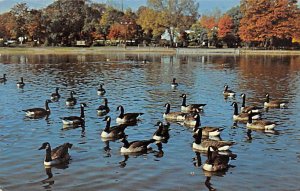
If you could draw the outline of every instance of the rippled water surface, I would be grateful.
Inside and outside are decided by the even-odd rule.
[[[136,55],[112,54],[103,55],[0,55],[0,75],[7,73],[7,83],[0,83],[0,190],[170,190],[207,190],[211,189],[224,190],[300,190],[300,74],[300,56],[235,56],[205,55],[201,56]],[[142,120],[135,126],[130,126],[125,130],[129,141],[150,138],[156,129],[155,125],[165,111],[164,104],[170,102],[172,111],[179,111],[181,103],[180,94],[187,93],[187,103],[206,103],[205,111],[201,115],[201,124],[226,128],[221,135],[222,140],[231,140],[236,142],[231,151],[237,155],[237,159],[230,162],[232,166],[224,173],[208,173],[203,171],[200,165],[206,161],[206,155],[192,150],[193,139],[191,130],[176,123],[171,123],[170,138],[160,151],[155,143],[147,154],[123,156],[119,151],[122,144],[118,140],[109,142],[100,139],[100,134],[105,125],[103,117],[97,116],[96,109],[102,102],[103,97],[96,95],[99,83],[103,83],[107,92],[104,97],[108,98],[113,126],[118,113],[115,108],[122,104],[127,112],[143,112]],[[244,124],[233,124],[232,118],[233,110],[231,104],[234,100],[241,104],[240,93],[247,93],[247,103],[262,104],[266,91],[273,98],[278,98],[289,101],[289,109],[270,109],[263,117],[277,122],[276,130],[269,132],[252,131],[252,141],[246,138],[246,129]],[[72,160],[68,166],[45,169],[43,163],[45,151],[37,149],[47,140],[53,148],[65,142],[74,143],[70,153]],[[71,90],[75,91],[79,102],[85,102],[88,106],[86,110],[86,124],[85,131],[81,128],[62,130],[61,116],[79,115],[79,104],[72,108],[67,108],[64,103]],[[45,100],[50,98],[56,87],[60,87],[61,101],[50,103],[51,113],[49,119],[28,119],[22,110],[34,107],[43,107]],[[235,99],[224,99],[222,94],[224,83],[228,85],[239,94]],[[22,75],[26,84],[23,89],[17,89],[16,83]],[[180,86],[172,90],[170,84],[175,76]]]

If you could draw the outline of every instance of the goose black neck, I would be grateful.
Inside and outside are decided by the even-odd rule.
[[[109,106],[108,105],[108,102],[105,98],[104,103],[105,107]]]
[[[56,88],[56,94],[58,95],[59,94],[58,91],[60,89]]]
[[[207,153],[207,162],[208,164],[212,164],[212,151],[209,149],[212,147],[209,147]]]
[[[184,97],[186,96],[182,97],[182,106],[186,106],[186,97]]]
[[[166,107],[166,111],[165,114],[169,114],[170,112],[170,106],[169,103]]]
[[[45,103],[45,108],[48,113],[50,113],[50,109],[48,104],[49,104],[47,100]]]
[[[70,95],[71,98],[73,98],[73,92],[71,92]]]
[[[51,149],[50,144],[46,150],[45,162],[49,162],[52,161],[51,153]]]
[[[238,115],[238,108],[237,104],[234,104],[234,115]]]
[[[129,143],[125,138],[123,141],[123,147],[128,148],[129,148]]]
[[[161,125],[160,124],[156,132],[157,137],[158,136],[162,136],[163,126]]]
[[[199,127],[200,125],[200,117],[201,116],[197,115],[195,127]]]
[[[105,129],[103,130],[106,132],[108,132],[110,128],[111,120],[110,118],[109,120],[107,120]]]
[[[197,144],[201,144],[202,135],[202,131],[203,130],[199,129],[198,133],[196,133],[194,137],[195,139],[195,143]]]
[[[270,98],[269,97],[267,94],[266,98],[266,102],[269,103]]]
[[[79,108],[81,109],[81,113],[80,118],[84,119],[85,118],[84,111],[84,107],[82,106]]]
[[[245,107],[245,95],[243,95],[242,98],[242,107]]]
[[[251,112],[248,116],[248,123],[250,123],[251,125],[252,121],[252,116],[253,116]]]
[[[21,77],[21,83],[23,83],[23,77]]]
[[[122,118],[124,117],[124,108],[121,106],[119,107],[120,113],[119,117]]]
[[[228,90],[228,86],[227,85],[223,88],[225,88],[224,91],[227,91]]]

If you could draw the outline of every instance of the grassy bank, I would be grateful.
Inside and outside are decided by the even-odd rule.
[[[208,49],[200,48],[174,48],[152,47],[125,47],[127,48],[121,47],[91,47],[87,48],[79,47],[36,47],[30,48],[26,47],[22,48],[16,47],[0,47],[0,54],[109,54],[118,53],[135,54],[139,53],[150,54],[169,54],[190,55],[205,54],[240,55],[300,55],[300,50],[258,50],[236,49],[222,49],[206,48]]]

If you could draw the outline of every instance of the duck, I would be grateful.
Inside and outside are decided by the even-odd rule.
[[[168,122],[165,126],[161,121],[159,121],[154,125],[157,126],[158,126],[158,128],[153,135],[153,137],[151,137],[157,141],[160,141],[169,139],[170,135],[169,134],[169,129],[170,125]]]
[[[107,115],[105,114],[109,113],[110,110],[108,106],[108,102],[107,98],[105,98],[103,99],[104,105],[100,105],[97,109],[97,114],[100,116]]]
[[[253,113],[261,113],[263,108],[264,107],[254,106],[245,106],[246,95],[243,93],[241,95],[242,99],[242,103],[241,110],[242,113],[247,113],[251,111]]]
[[[165,104],[166,110],[167,111],[163,114],[163,118],[167,120],[176,121],[184,121],[185,117],[188,114],[181,112],[170,112],[170,104],[168,103]]]
[[[57,147],[52,150],[49,142],[46,142],[42,144],[42,146],[38,149],[40,150],[45,149],[46,151],[46,153],[44,161],[44,165],[47,166],[51,166],[61,164],[66,164],[69,162],[70,158],[70,156],[68,152],[68,149],[71,149],[73,145],[70,143],[64,143],[64,144]]]
[[[120,111],[120,115],[116,118],[116,122],[119,123],[136,123],[138,121],[138,117],[144,114],[145,113],[124,113],[124,107],[121,105],[120,104],[117,108],[117,111]]]
[[[178,87],[178,83],[176,82],[176,78],[173,78],[171,85],[172,88],[174,88]]]
[[[223,95],[226,97],[235,97],[235,95],[236,93],[232,90],[227,89],[229,88],[228,85],[225,85],[224,88]]]
[[[79,125],[84,126],[85,122],[84,108],[88,106],[84,103],[81,103],[80,105],[80,109],[81,111],[80,116],[75,116],[63,117],[62,119],[63,125],[75,125],[75,126]]]
[[[252,116],[255,115],[251,112],[250,112],[248,117],[248,121],[246,125],[246,127],[250,129],[261,130],[273,130],[275,128],[276,124],[277,123],[269,121],[263,120],[258,120],[254,121],[252,120]]]
[[[126,137],[123,137],[121,140],[121,141],[123,144],[123,145],[120,150],[121,153],[137,153],[146,152],[148,149],[148,145],[155,142],[155,139],[144,140],[140,140],[129,142],[127,141]]]
[[[276,100],[270,100],[270,97],[268,93],[265,95],[266,99],[264,103],[264,107],[267,108],[286,108],[288,104],[288,101]]]
[[[3,83],[7,81],[6,74],[5,75],[4,73],[2,78],[0,78],[0,83]]]
[[[240,113],[239,115],[238,110],[238,106],[236,102],[233,102],[232,105],[234,108],[233,120],[235,121],[246,122],[248,119],[249,113]],[[260,113],[256,113],[255,115],[252,115],[252,119],[256,120],[261,118],[260,115]]]
[[[72,95],[77,94],[73,91],[70,92],[70,96],[71,97],[67,98],[66,103],[67,106],[72,106],[76,105],[77,101],[77,99]]]
[[[230,149],[232,145],[236,144],[235,143],[230,141],[219,141],[207,139],[208,140],[202,140],[202,130],[200,127],[198,131],[194,133],[193,137],[195,140],[192,146],[193,148],[193,149],[201,151],[207,151],[207,150],[209,146],[213,146],[217,148],[221,151],[225,151]]]
[[[110,116],[106,116],[103,120],[104,121],[106,121],[106,126],[102,132],[101,133],[101,137],[104,138],[114,138],[119,139],[125,136],[124,130],[128,127],[127,126],[126,124],[122,124],[114,126],[110,126],[111,122],[111,118]]]
[[[207,159],[205,163],[203,164],[202,169],[206,171],[213,172],[221,171],[225,170],[229,168],[229,164],[230,160],[236,158],[236,156],[235,154],[227,155],[223,155],[218,153],[218,149],[217,148],[213,146],[209,146],[207,150]]]
[[[19,82],[16,83],[18,84],[16,84],[18,88],[23,88],[25,85],[23,78],[24,77],[21,77]]]
[[[103,95],[106,93],[106,90],[103,88],[104,84],[100,84],[98,89],[97,90],[97,94],[102,96]]]
[[[194,104],[186,105],[186,94],[182,94],[180,97],[182,98],[182,102],[181,109],[182,112],[197,112],[199,109],[200,111],[204,109],[204,106],[207,104]]]
[[[34,108],[23,110],[26,114],[27,117],[34,118],[41,118],[46,116],[47,117],[49,116],[51,112],[48,104],[52,102],[51,100],[46,100],[45,103],[45,108]]]
[[[56,101],[60,99],[61,96],[60,95],[58,91],[59,89],[60,88],[56,87],[55,92],[51,94],[51,100],[52,100]]]

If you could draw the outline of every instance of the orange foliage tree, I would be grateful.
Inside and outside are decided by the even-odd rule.
[[[208,39],[211,42],[209,43],[215,44],[217,43],[217,39],[218,25],[219,19],[220,17],[216,15],[204,15],[200,18],[199,22],[202,27],[206,30]]]
[[[231,47],[235,42],[234,42],[233,25],[233,21],[231,17],[229,15],[225,14],[220,18],[220,19],[218,23],[218,38],[222,39],[227,45],[227,46]]]
[[[264,44],[264,46],[271,46],[278,45],[278,42],[282,41],[291,40],[294,33],[299,29],[296,25],[296,21],[299,17],[299,9],[297,6],[297,1],[293,0],[241,0],[241,10],[243,17],[240,23],[239,34],[242,40],[246,42],[259,42]]]

